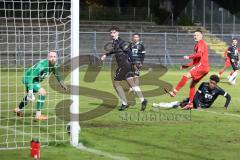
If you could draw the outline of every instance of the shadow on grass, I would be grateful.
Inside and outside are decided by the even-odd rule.
[[[155,149],[159,149],[168,151],[173,153],[176,154],[176,153],[179,154],[186,156],[188,156],[192,158],[201,159],[210,160],[210,158],[203,156],[192,153],[179,150],[174,149],[169,147],[158,145],[160,144],[152,144],[144,142],[131,139],[120,137],[115,136],[111,135],[102,134],[90,131],[89,131],[90,133],[103,137],[110,139],[112,139],[126,142],[127,143],[131,143],[139,145],[145,147],[153,147]],[[132,153],[128,153],[126,154],[130,154]],[[142,152],[141,150],[140,152]]]

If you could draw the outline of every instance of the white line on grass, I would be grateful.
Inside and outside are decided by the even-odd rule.
[[[3,129],[7,130],[21,134],[27,135],[29,134],[16,129],[12,129],[11,127],[5,126],[0,126],[0,129]]]
[[[226,113],[222,112],[218,112],[206,110],[198,110],[199,111],[210,113],[220,115],[227,116],[236,117],[240,117],[240,115],[238,114]],[[196,111],[197,111],[197,110],[196,110]]]
[[[76,146],[74,146],[78,149],[86,151],[92,153],[99,155],[100,155],[110,158],[114,160],[130,160],[126,157],[120,156],[116,156],[109,154],[111,153],[104,152],[100,150],[97,150],[92,148],[88,148],[84,146],[84,145],[80,143],[81,144],[79,144]]]
[[[0,126],[0,130],[1,129],[7,130],[18,134],[28,135],[26,136],[32,137],[28,134],[30,133],[27,133],[20,131],[16,129],[14,129],[10,127],[4,126]],[[18,149],[16,148],[23,149],[27,147],[10,147],[8,148],[0,148],[0,150],[13,150]]]
[[[75,148],[85,151],[99,155],[100,155],[110,158],[114,160],[130,160],[127,157],[117,156],[112,155],[109,153],[98,150],[92,148],[88,148],[84,146],[81,144],[80,144]],[[0,129],[4,129],[15,133],[18,134],[25,135],[31,137],[31,133],[22,132],[22,131],[5,126],[0,126]],[[2,150],[17,149],[14,147],[10,148],[0,148],[0,150]],[[42,140],[47,140],[47,138],[41,137]],[[22,148],[28,148],[26,147],[18,147],[19,149]]]
[[[13,127],[4,126],[0,126],[0,129],[8,130],[9,131],[14,132],[16,137],[18,136],[16,135],[24,135],[25,137],[25,135],[29,137],[31,137],[31,133],[22,132],[22,131],[15,129],[11,128]],[[43,139],[45,138],[40,138]]]
[[[11,128],[13,127],[4,126],[0,126],[0,129],[3,129],[14,132],[14,134],[15,132],[17,137],[17,134],[23,135],[27,135],[29,137],[33,137],[32,134],[33,133],[28,133],[15,129]],[[40,139],[46,141],[48,138],[45,136],[41,136]]]

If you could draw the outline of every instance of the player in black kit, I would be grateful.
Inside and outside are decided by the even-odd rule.
[[[226,103],[225,101],[224,107],[227,109],[231,100],[231,96],[221,88],[218,86],[217,85],[217,84],[220,80],[218,76],[216,75],[211,75],[210,77],[210,81],[208,82],[203,82],[199,87],[197,92],[195,93],[193,101],[193,107],[199,109],[204,108],[208,108],[212,105],[219,95],[224,96],[226,99]],[[176,108],[180,106],[183,109],[185,109],[185,107],[188,103],[189,102],[189,98],[187,98],[180,102],[179,101],[169,102],[153,103],[153,107],[170,108]]]
[[[194,106],[194,108],[207,108],[211,107],[211,106],[220,94],[226,98],[226,101],[224,107],[227,109],[231,100],[231,96],[221,88],[218,86],[217,85],[217,84],[220,80],[218,76],[216,75],[211,75],[210,77],[210,81],[208,82],[204,82],[199,86],[198,90],[195,94],[193,102]],[[188,103],[188,99],[184,99],[180,104],[181,107],[183,107]]]
[[[123,80],[126,80],[135,93],[137,94],[140,99],[141,103],[141,110],[144,111],[147,105],[147,101],[143,96],[140,87],[134,83],[133,76],[134,78],[134,73],[132,67],[133,58],[129,43],[126,42],[119,37],[119,28],[116,26],[114,26],[110,28],[110,34],[112,38],[113,42],[112,43],[112,50],[105,54],[101,57],[101,60],[103,60],[108,56],[114,54],[116,59],[117,65],[118,67],[116,71],[113,83],[113,85],[119,97],[122,101],[122,105],[119,110],[121,111],[127,109],[128,107],[127,98],[126,100],[125,94],[122,87],[119,83]]]
[[[135,84],[139,86],[139,80],[140,70],[143,65],[143,63],[146,51],[145,50],[144,46],[140,41],[140,35],[138,33],[134,33],[132,36],[131,50],[132,52],[133,64],[134,80]],[[131,87],[129,91],[133,91],[133,90]]]
[[[238,53],[239,49],[237,46],[238,41],[236,40],[238,39],[234,38],[232,40],[232,46],[229,47],[227,52],[227,56],[230,58],[230,62],[234,71],[234,73],[230,76],[228,80],[230,84],[235,85],[236,83],[236,79],[239,72],[239,57]]]
[[[139,76],[139,71],[141,68],[142,67],[145,55],[146,52],[144,46],[140,41],[140,35],[138,33],[134,33],[136,34],[133,34],[132,38],[132,42],[131,46],[133,61],[134,69],[135,73],[134,71],[135,76]]]

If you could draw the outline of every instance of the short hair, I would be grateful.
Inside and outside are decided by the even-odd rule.
[[[237,41],[237,38],[232,38],[232,41],[235,40]]]
[[[198,32],[202,34],[203,34],[201,30],[202,29],[197,29],[193,32]]]
[[[136,35],[140,37],[140,34],[139,33],[135,33],[131,35],[134,36]]]
[[[49,52],[47,53],[53,52],[57,53],[57,50],[49,50]]]
[[[217,84],[220,80],[219,77],[216,75],[211,75],[210,78],[210,80],[215,81]]]
[[[119,27],[117,26],[113,26],[108,30],[111,31],[115,30],[115,31],[119,32]]]

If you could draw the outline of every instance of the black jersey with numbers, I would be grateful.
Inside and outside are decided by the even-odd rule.
[[[231,46],[230,48],[229,46],[227,53],[228,51],[228,57],[230,58],[230,62],[233,69],[235,71],[239,69],[239,62],[238,64],[239,59],[239,55],[238,54],[239,48],[236,47],[238,46]]]
[[[239,61],[238,48],[237,46],[230,46],[228,49],[228,56],[232,62],[232,60],[236,61]]]
[[[145,54],[146,52],[143,44],[139,42],[135,43],[132,43],[131,46],[133,61],[135,63],[142,63],[144,60]]]
[[[210,107],[220,94],[226,98],[225,107],[227,108],[229,104],[231,99],[230,95],[221,88],[219,87],[218,86],[213,89],[210,89],[209,84],[208,82],[203,82],[198,89],[198,90],[195,95],[194,99],[194,102],[196,102],[195,106],[196,105],[200,105],[200,107],[204,107],[206,108]]]

